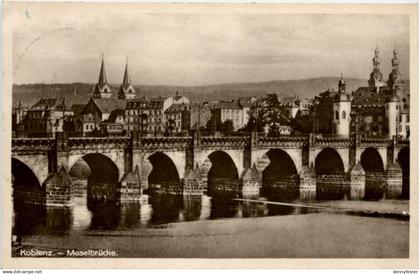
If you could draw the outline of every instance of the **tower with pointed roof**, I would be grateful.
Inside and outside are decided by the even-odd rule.
[[[386,110],[385,114],[387,118],[388,126],[388,137],[391,138],[397,135],[398,131],[398,126],[399,110],[400,100],[395,90],[394,90],[391,95],[387,98],[386,106]]]
[[[341,77],[338,83],[338,93],[333,103],[333,110],[334,114],[333,121],[333,125],[334,133],[341,136],[350,136],[350,126],[351,100],[350,96],[346,92],[346,88],[345,90],[346,84],[341,73]]]
[[[102,61],[99,76],[98,82],[93,88],[93,98],[103,98],[107,99],[111,98],[112,94],[112,91],[110,87],[107,82],[105,68],[104,61],[104,57],[102,53]]]
[[[136,95],[136,92],[134,88],[131,83],[131,81],[128,70],[128,59],[127,57],[125,71],[124,73],[123,82],[119,89],[118,94],[118,99],[134,99]]]
[[[380,64],[379,51],[378,47],[376,47],[374,53],[375,54],[373,60],[372,58],[373,66],[373,70],[370,75],[370,78],[368,82],[369,86],[374,87],[379,87],[384,85],[383,82],[383,76],[380,70]]]
[[[392,70],[390,74],[389,75],[388,81],[387,83],[391,90],[392,90],[397,87],[399,83],[401,83],[399,68],[399,63],[398,52],[396,48],[396,46],[393,52],[393,57],[391,61],[392,66]]]

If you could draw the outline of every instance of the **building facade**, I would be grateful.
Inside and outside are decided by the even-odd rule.
[[[114,110],[125,110],[127,101],[118,99],[96,98],[91,98],[85,107],[81,114],[83,133],[84,136],[89,136],[95,132],[99,132],[101,128],[101,122],[106,121]]]
[[[66,108],[64,103],[64,99],[50,98],[41,99],[27,111],[23,122],[24,124],[25,131],[28,137],[54,137],[57,132],[62,132],[62,127],[57,127],[57,120],[61,119],[68,115],[73,115],[72,110]]]
[[[183,132],[185,132],[189,130],[190,120],[190,104],[180,103],[182,104],[174,104],[169,107],[165,112],[166,129],[169,134],[177,134]]]
[[[316,114],[315,131],[319,133],[328,134],[335,134],[347,136],[352,135],[359,135],[363,137],[398,136],[401,138],[408,138],[410,128],[409,123],[410,119],[409,114],[409,89],[407,83],[401,80],[400,74],[398,68],[399,63],[398,52],[395,48],[393,57],[391,61],[392,67],[392,71],[389,76],[388,81],[385,82],[380,69],[379,49],[377,47],[374,52],[373,63],[373,69],[370,75],[367,86],[361,87],[351,93],[351,94],[345,90],[345,82],[341,78],[338,85],[338,91],[328,90],[320,94],[314,99],[317,103]]]
[[[111,113],[108,118],[100,124],[102,134],[109,136],[122,135],[126,134],[125,133],[125,127],[124,110],[120,109],[116,109],[111,112]]]
[[[352,133],[367,137],[382,136],[386,135],[390,137],[397,136],[404,138],[409,138],[409,90],[407,85],[401,79],[398,67],[399,66],[398,51],[394,48],[393,57],[391,61],[392,69],[387,82],[384,82],[383,76],[380,70],[379,48],[375,48],[373,63],[373,70],[370,76],[367,87],[360,87],[353,93],[352,110],[352,122],[351,127]]]

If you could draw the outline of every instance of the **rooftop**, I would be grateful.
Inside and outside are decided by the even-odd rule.
[[[110,122],[115,122],[118,116],[124,116],[124,110],[122,109],[117,109],[113,110],[109,116],[107,121]]]
[[[92,99],[102,113],[110,113],[114,110],[119,109],[125,109],[127,101],[125,100],[116,99],[92,98]]]
[[[180,112],[185,110],[189,110],[189,105],[184,103],[180,104],[174,104],[169,107],[165,112],[165,113],[174,112]]]
[[[234,100],[229,100],[231,101],[220,101],[213,107],[216,109],[240,109],[242,108],[238,101]]]

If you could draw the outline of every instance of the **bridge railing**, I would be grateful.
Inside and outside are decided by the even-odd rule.
[[[283,135],[275,137],[261,136],[197,136],[181,136],[159,137],[145,137],[137,138],[129,136],[95,137],[73,137],[65,138],[61,135],[56,138],[12,138],[12,151],[42,151],[54,149],[56,147],[59,149],[76,149],[103,148],[127,148],[132,146],[135,149],[144,149],[148,150],[153,149],[183,149],[188,146],[201,147],[244,147],[253,142],[253,145],[262,147],[283,146],[300,146],[304,145],[315,146],[319,146],[348,147],[354,144],[357,146],[388,146],[409,147],[409,139],[381,137],[362,137],[355,140],[354,137],[315,135],[311,134],[306,136],[297,136]]]
[[[130,137],[113,136],[111,137],[71,137],[66,140],[66,145],[64,145],[70,148],[81,148],[79,149],[94,147],[123,147],[128,146],[130,139]]]
[[[390,138],[383,136],[385,137],[364,137],[360,138],[360,143],[366,145],[372,144],[373,145],[390,146],[388,145],[392,144],[392,139],[388,139]]]
[[[57,141],[53,138],[13,138],[12,141],[12,151],[21,151],[25,150],[32,151],[47,151],[53,149]]]
[[[410,143],[410,140],[408,139],[397,139],[396,144],[399,147],[409,147]]]
[[[328,135],[329,136],[321,135],[311,135],[310,138],[310,144],[316,146],[350,146],[353,142],[353,138],[346,136],[342,136],[338,135],[334,136]]]
[[[218,136],[220,137],[214,136],[201,136],[197,141],[197,145],[204,147],[242,147],[246,145],[249,141],[249,136],[223,136],[225,137]]]
[[[265,136],[261,136],[257,138],[256,143],[257,146],[272,146],[285,144],[291,144],[289,143],[301,145],[309,143],[308,142],[308,136],[294,136],[280,135],[282,136],[271,137]]]
[[[189,143],[192,139],[192,137],[188,136],[183,137],[181,136],[172,136],[170,137],[144,137],[137,139],[133,139],[133,142],[134,148],[139,149],[176,149],[185,148]]]

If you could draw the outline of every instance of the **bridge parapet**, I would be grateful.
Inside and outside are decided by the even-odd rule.
[[[221,137],[207,136],[205,137],[201,137],[199,141],[199,145],[200,147],[209,148],[244,148],[248,143],[249,145],[250,137],[244,136],[235,136]]]
[[[53,138],[13,138],[12,141],[12,153],[15,154],[42,154],[54,149],[56,144],[56,140]]]
[[[66,146],[71,150],[94,149],[120,149],[127,148],[130,144],[130,137],[72,137],[68,139]]]
[[[308,137],[306,136],[287,136],[269,137],[263,136],[265,137],[259,137],[256,141],[256,146],[261,147],[277,147],[296,148],[301,147],[308,144]]]
[[[407,139],[398,139],[396,143],[396,145],[398,148],[402,148],[409,147],[410,145],[410,141]]]
[[[188,147],[188,143],[192,141],[192,137],[144,137],[139,140],[141,145],[140,147],[135,139],[133,143],[137,149],[146,150],[153,150],[153,151],[157,150],[176,151],[180,150],[184,150]]]
[[[364,147],[387,147],[392,145],[392,139],[390,139],[386,137],[362,137],[357,145],[357,146]]]
[[[309,138],[313,140],[310,140],[311,146],[323,148],[329,147],[340,148],[347,148],[352,145],[353,141],[353,139],[348,137],[340,136],[314,136]]]

